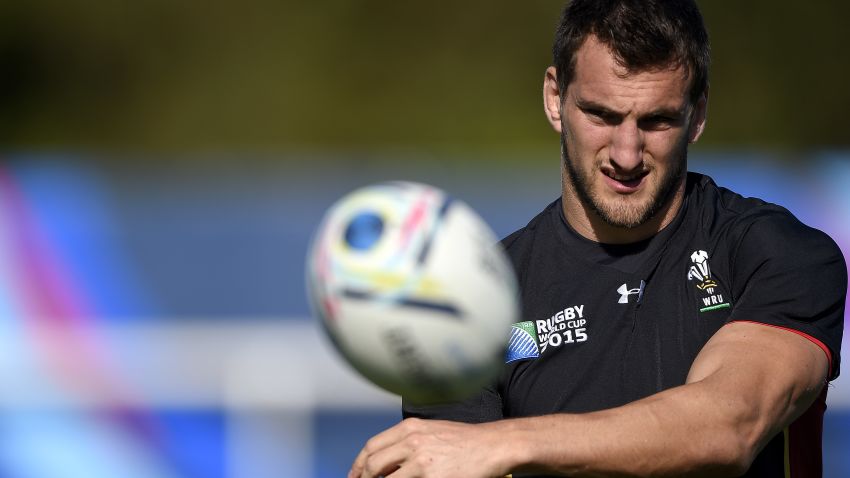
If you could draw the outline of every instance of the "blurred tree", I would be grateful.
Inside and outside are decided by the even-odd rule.
[[[342,1],[264,0],[223,1],[31,0],[27,2],[4,2],[0,7],[0,138],[6,150],[54,148],[187,151],[388,150],[525,151],[547,149],[557,140],[543,121],[540,99],[542,74],[550,59],[550,43],[562,2],[550,0],[407,3],[387,0]],[[843,50],[850,36],[843,22],[850,10],[848,2],[814,0],[807,2],[754,0],[747,2],[701,2],[714,46],[709,128],[701,147],[739,147],[802,148],[848,147],[850,139],[841,117],[850,107],[850,92],[842,83],[850,74],[850,57]]]

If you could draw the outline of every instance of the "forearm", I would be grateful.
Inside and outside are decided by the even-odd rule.
[[[573,476],[737,476],[745,471],[757,450],[759,433],[756,417],[748,418],[739,411],[747,408],[734,403],[718,403],[716,391],[713,396],[702,392],[703,384],[692,384],[664,392],[626,406],[604,411],[577,415],[564,414],[504,421],[498,424],[509,448],[505,453],[506,465],[510,470],[555,473]]]

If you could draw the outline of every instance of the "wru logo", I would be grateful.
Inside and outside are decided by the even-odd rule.
[[[700,290],[704,290],[709,294],[713,294],[714,290],[714,287],[717,287],[717,283],[712,279],[708,259],[708,253],[703,250],[693,251],[691,257],[691,261],[695,264],[690,267],[688,275],[688,280],[696,280],[700,282],[696,285]]]
[[[715,293],[715,288],[718,288],[718,282],[712,278],[708,260],[709,254],[703,250],[697,250],[692,253],[690,258],[693,265],[690,266],[688,274],[688,281],[696,281],[696,287],[705,294],[701,299],[702,307],[698,310],[702,313],[722,309],[730,308],[731,304],[725,300],[721,292]]]

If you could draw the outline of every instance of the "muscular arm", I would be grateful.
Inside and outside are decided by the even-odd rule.
[[[385,474],[400,478],[418,476],[464,476],[487,477],[522,471],[580,476],[647,475],[735,476],[744,472],[767,441],[806,410],[821,391],[827,375],[828,361],[823,351],[809,340],[788,331],[752,323],[732,323],[723,327],[704,347],[691,368],[686,384],[619,408],[584,414],[561,414],[472,425],[435,421],[408,420],[371,439],[354,463],[351,476],[373,477]]]
[[[587,475],[618,473],[643,475],[654,474],[735,475],[743,473],[766,442],[809,407],[824,385],[828,364],[824,352],[808,340],[790,332],[757,324],[733,323],[722,328],[706,345],[692,366],[686,385],[669,390],[616,409],[581,415],[563,415],[538,419],[520,420],[506,425],[515,427],[523,437],[551,427],[564,430],[556,433],[569,440],[570,446],[559,447],[552,441],[543,449],[529,454],[531,464],[546,470]]]

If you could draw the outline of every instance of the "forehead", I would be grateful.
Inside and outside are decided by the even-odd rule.
[[[635,71],[631,71],[619,63],[610,48],[590,34],[576,53],[573,81],[568,85],[567,93],[577,99],[594,102],[609,106],[618,111],[625,111],[664,108],[680,109],[684,107],[688,100],[689,82],[687,73],[684,67],[675,64]]]

